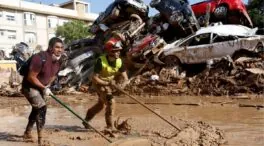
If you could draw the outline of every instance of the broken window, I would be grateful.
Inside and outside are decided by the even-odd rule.
[[[213,43],[215,43],[227,41],[232,41],[237,39],[237,37],[235,36],[230,36],[232,35],[226,36],[221,36],[217,34],[213,34]]]
[[[195,36],[190,38],[184,42],[180,45],[179,45],[180,47],[189,46],[203,45],[211,43],[210,42],[210,37],[211,33],[207,33],[198,35]]]
[[[193,46],[200,45],[209,44],[210,42],[210,33],[205,33],[207,34],[201,34],[194,37],[190,43],[189,46]]]

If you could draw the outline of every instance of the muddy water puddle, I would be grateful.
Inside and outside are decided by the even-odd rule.
[[[231,102],[233,104],[207,104],[212,103],[207,100],[194,98],[185,99],[181,98],[172,102],[171,99],[157,100],[146,100],[149,107],[166,118],[172,117],[171,116],[190,121],[204,121],[224,131],[227,142],[223,145],[256,146],[260,146],[264,145],[264,108],[240,107],[239,108],[237,100]],[[48,109],[46,125],[47,132],[46,133],[47,140],[49,140],[51,145],[67,145],[71,146],[75,145],[82,146],[91,145],[96,146],[107,145],[107,142],[95,133],[89,130],[84,130],[82,127],[81,121],[76,118],[63,108],[53,106]],[[1,119],[0,124],[0,145],[13,145],[30,146],[35,144],[23,142],[21,136],[24,130],[30,110],[30,106],[22,105],[21,106],[9,107],[0,110],[0,115]],[[142,127],[146,127],[157,124],[164,125],[164,128],[170,128],[173,132],[173,129],[160,119],[139,105],[134,103],[120,100],[117,104],[116,115],[124,119],[131,118],[143,122]],[[74,104],[72,107],[76,112],[83,116],[85,115],[87,108],[92,106],[95,102],[94,100],[90,100],[79,105]],[[103,130],[105,125],[104,120],[104,112],[101,112],[90,124],[99,130]],[[243,100],[242,103],[252,103],[263,104],[263,100]],[[221,103],[225,103],[231,99],[227,99],[224,101],[218,101]],[[34,129],[35,138],[36,136],[36,129]],[[191,104],[193,103],[200,103],[198,104]]]

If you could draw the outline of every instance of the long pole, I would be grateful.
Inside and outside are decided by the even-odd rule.
[[[132,99],[144,107],[157,116],[163,120],[176,129],[180,131],[181,131],[181,129],[175,125],[173,124],[163,117],[148,107],[143,103],[138,100],[134,97],[129,94],[122,89],[116,85],[112,85],[118,90]]]
[[[78,118],[88,125],[88,126],[100,135],[110,143],[112,143],[112,141],[101,133],[101,132],[97,130],[93,127],[85,120],[75,112],[68,106],[60,100],[55,96],[54,95],[50,95],[51,97],[64,107]]]

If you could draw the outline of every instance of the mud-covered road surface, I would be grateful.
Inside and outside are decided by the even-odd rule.
[[[174,124],[181,128],[180,132],[124,95],[117,97],[117,98],[117,104],[116,117],[120,117],[120,121],[128,119],[127,124],[132,127],[130,133],[122,132],[116,133],[114,138],[106,134],[112,141],[129,138],[135,138],[139,137],[148,139],[152,145],[165,145],[169,146],[176,145],[180,145],[194,146],[202,144],[206,146],[212,145],[231,146],[235,145],[244,146],[260,146],[264,145],[264,100],[263,95],[248,95],[229,97],[197,97],[191,96],[167,97],[154,97],[150,96],[146,97],[136,97],[156,112],[160,114]],[[101,146],[110,144],[97,134],[91,130],[87,130],[83,128],[81,121],[57,103],[50,98],[45,129],[45,145],[50,146],[88,146],[86,145]],[[22,137],[31,108],[24,97],[0,97],[0,146],[34,146],[38,143],[25,142]],[[84,116],[88,107],[91,107],[96,101],[96,96],[85,94],[77,95],[57,96],[62,100],[68,104],[78,113],[82,116]],[[103,111],[93,119],[90,124],[99,131],[103,131],[105,126],[104,117]],[[36,140],[37,137],[35,127],[33,133]]]

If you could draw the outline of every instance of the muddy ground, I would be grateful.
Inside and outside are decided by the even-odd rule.
[[[153,145],[185,145],[189,146],[202,145],[208,146],[211,145],[219,145],[260,146],[264,145],[264,95],[248,95],[232,96],[228,97],[224,96],[216,97],[200,96],[137,96],[137,98],[145,103],[152,109],[163,116],[171,122],[181,128],[181,131],[178,131],[124,95],[117,96],[117,104],[116,117],[120,117],[120,121],[128,119],[128,126],[132,126],[130,133],[122,132],[117,133],[115,138],[109,138],[113,141],[134,137],[147,138]],[[46,122],[45,141],[45,145],[68,146],[85,146],[89,145],[98,146],[108,145],[108,142],[91,130],[87,130],[82,127],[81,121],[76,118],[70,113],[63,108],[52,99],[50,99]],[[21,97],[0,97],[0,114],[1,118],[0,125],[0,146],[18,146],[33,146],[37,143],[30,143],[23,141],[22,136],[30,110],[30,107],[25,98]],[[96,101],[96,96],[88,94],[74,95],[60,96],[58,97],[67,103],[76,111],[84,117],[87,108],[92,106]],[[105,124],[104,121],[104,112],[100,112],[90,124],[99,130],[103,132]],[[37,136],[34,128],[35,139]]]

